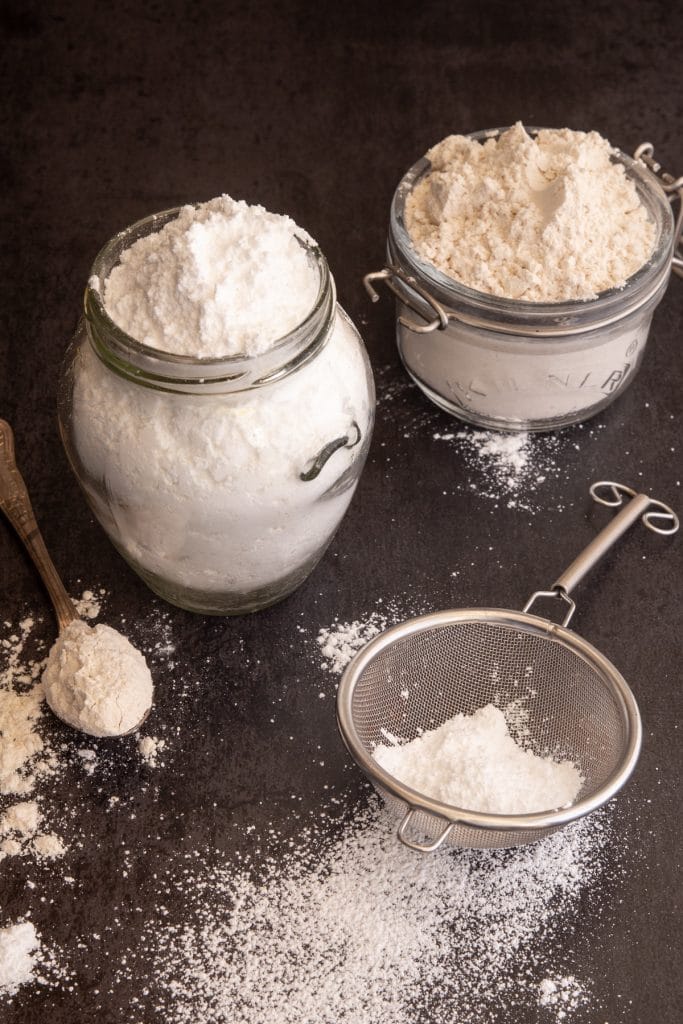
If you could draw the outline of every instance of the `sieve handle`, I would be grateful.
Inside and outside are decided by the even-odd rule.
[[[625,495],[630,499],[615,517],[575,559],[555,582],[550,591],[539,591],[532,595],[523,610],[527,612],[538,596],[560,596],[570,607],[562,625],[567,625],[576,607],[568,595],[616,542],[638,519],[642,519],[645,526],[657,534],[666,535],[674,534],[679,528],[679,518],[669,506],[644,494],[640,494],[627,486],[611,481],[600,481],[591,485],[590,494],[596,502],[611,507],[622,507]]]
[[[436,851],[447,839],[456,824],[455,821],[446,822],[444,829],[438,837],[431,843],[420,843],[408,836],[407,831],[414,814],[418,812],[418,808],[410,806],[397,829],[397,835],[400,841],[406,846],[412,850],[422,853],[430,853]]]

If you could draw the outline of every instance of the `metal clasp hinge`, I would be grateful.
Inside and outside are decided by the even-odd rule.
[[[390,265],[379,271],[366,274],[363,279],[364,285],[372,301],[376,302],[381,298],[371,282],[383,280],[397,299],[419,315],[426,322],[422,324],[416,323],[402,316],[398,316],[398,322],[411,331],[421,334],[427,334],[437,329],[443,330],[448,326],[449,318],[445,310],[417,281],[413,276],[407,274],[396,266]],[[395,283],[396,278],[409,289],[416,293],[433,312],[435,316],[430,320],[426,317],[422,309],[411,300],[410,294],[406,295]]]
[[[633,155],[634,159],[642,164],[656,176],[662,188],[672,204],[678,199],[679,206],[674,229],[674,254],[672,260],[672,271],[683,279],[683,175],[676,178],[667,172],[663,171],[661,166],[654,158],[654,147],[652,143],[645,142],[638,146]]]

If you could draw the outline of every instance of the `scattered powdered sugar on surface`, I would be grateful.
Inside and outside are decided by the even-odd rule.
[[[79,616],[84,619],[93,619],[98,617],[100,613],[102,600],[106,595],[104,588],[99,588],[97,593],[89,589],[84,590],[80,598],[74,600],[74,605]]]
[[[167,749],[167,736],[182,728],[184,713],[195,705],[202,674],[170,671],[176,660],[172,611],[155,604],[149,616],[136,624],[135,639],[175,695],[174,724],[160,722],[161,734],[83,745],[83,737],[70,736],[46,714],[33,723],[43,750],[53,751],[52,772],[75,772],[66,857],[55,870],[60,886],[80,890],[72,855],[99,856],[90,843],[110,841],[113,820],[123,841],[116,862],[120,876],[111,903],[111,934],[69,933],[60,949],[37,945],[24,982],[59,988],[59,1000],[79,1000],[69,961],[83,974],[82,983],[106,990],[106,1007],[118,999],[118,1024],[242,1024],[390,1024],[494,1024],[519,1008],[559,1016],[573,1008],[572,998],[542,1004],[543,983],[575,976],[563,953],[588,892],[597,914],[603,876],[619,865],[609,808],[561,831],[541,843],[508,851],[444,851],[422,858],[401,846],[395,835],[396,824],[373,795],[359,796],[357,772],[347,786],[332,784],[299,816],[276,795],[264,797],[269,823],[257,825],[234,806],[236,846],[194,836],[181,808],[165,802],[142,843],[125,845],[124,821],[137,815],[140,790],[158,800],[153,774],[140,769]],[[398,599],[348,623],[338,621],[318,634],[300,630],[300,657],[316,661],[319,677],[311,682],[316,695],[323,679],[334,679],[362,644],[407,613]],[[19,837],[19,847],[42,836],[40,857],[51,857],[60,838],[51,830],[55,811],[49,795],[56,778],[30,796],[10,794],[7,806],[0,802],[0,821],[8,825],[7,840]],[[56,942],[40,894],[44,876],[28,874],[25,893],[36,892],[30,915],[48,946]],[[13,686],[34,687],[27,646],[36,638],[9,625],[5,629],[27,647],[14,658]],[[180,844],[160,847],[155,829],[183,831]],[[29,908],[20,909],[0,926],[13,927]],[[123,764],[131,770],[131,790],[121,786]],[[126,934],[113,960],[107,944]],[[524,722],[522,705],[511,716]],[[216,671],[209,658],[202,672]],[[108,777],[117,788],[105,789]]]
[[[460,714],[400,745],[378,744],[372,756],[388,773],[420,793],[456,807],[492,814],[526,814],[567,806],[574,802],[584,780],[574,763],[540,756],[517,745],[509,732],[504,712],[491,703],[469,715]]]
[[[51,950],[45,948],[33,923],[29,921],[23,921],[18,923],[0,927],[0,997],[10,1002],[22,986],[35,982],[45,986],[54,987],[69,978],[68,973],[60,964]]]
[[[557,1021],[564,1020],[569,1016],[579,1007],[587,1003],[587,994],[584,986],[572,975],[561,977],[555,976],[543,978],[538,987],[538,1005],[543,1007],[550,1008],[554,1011],[554,1016]]]
[[[0,720],[2,727],[0,734],[0,795],[24,795],[31,792],[37,780],[53,773],[55,765],[54,753],[36,727],[43,714],[44,689],[40,678],[45,660],[38,655],[25,656],[25,647],[35,624],[33,618],[25,618],[14,631],[10,623],[5,624],[8,634],[0,640]]]
[[[138,741],[138,750],[143,761],[150,767],[159,767],[159,758],[166,745],[166,740],[149,735],[141,737]]]
[[[539,508],[534,496],[539,487],[550,479],[557,479],[563,471],[560,456],[563,443],[561,437],[555,434],[540,435],[526,432],[505,433],[468,428],[450,432],[434,432],[433,440],[452,442],[468,469],[468,489],[511,509],[517,508],[523,511],[536,512]]]
[[[434,1024],[478,1024],[498,1020],[501,1008],[535,1002],[554,930],[569,928],[584,891],[600,879],[611,830],[608,812],[596,814],[539,843],[509,851],[442,851],[431,857],[417,857],[397,843],[394,821],[373,802],[319,853],[310,829],[300,838],[289,855],[262,862],[257,871],[228,864],[210,867],[189,864],[173,882],[190,898],[186,923],[151,922],[145,943],[154,956],[149,1001],[168,1024],[238,1024],[257,1021],[261,1024],[341,1024],[400,1024],[427,1019]],[[122,971],[120,981],[138,970],[135,964]]]
[[[38,959],[37,954],[40,942],[34,926],[30,921],[0,928],[0,993],[12,995],[24,984],[31,980]]]
[[[333,674],[340,675],[353,656],[375,636],[388,626],[387,616],[379,612],[373,612],[364,620],[358,620],[351,622],[335,622],[329,627],[321,628],[316,639],[323,658],[323,667]]]
[[[412,441],[422,435],[450,448],[456,465],[462,466],[453,490],[476,495],[494,506],[531,514],[551,511],[564,512],[573,502],[562,496],[562,485],[571,480],[572,462],[580,452],[590,453],[590,443],[607,427],[602,421],[579,425],[559,433],[521,432],[510,433],[479,429],[466,425],[454,417],[444,428],[444,413],[428,402],[408,376],[397,377],[394,366],[383,366],[376,371],[378,416],[391,420],[399,444]],[[386,450],[385,457],[389,465],[396,451],[392,444],[380,441],[377,448]]]

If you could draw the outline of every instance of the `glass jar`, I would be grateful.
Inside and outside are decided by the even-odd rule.
[[[658,178],[640,162],[615,150],[613,159],[624,167],[657,230],[652,257],[622,287],[607,290],[592,300],[540,303],[497,297],[466,287],[421,258],[413,246],[405,222],[405,199],[432,167],[425,157],[411,168],[398,185],[391,205],[388,244],[388,264],[382,271],[366,275],[365,284],[374,301],[378,298],[372,281],[384,280],[396,296],[398,350],[407,372],[427,396],[441,408],[474,425],[506,431],[549,430],[581,422],[608,406],[632,380],[642,360],[653,312],[665,292],[670,273],[676,231],[668,198]],[[479,142],[499,135],[504,128],[468,135]],[[672,193],[680,181],[669,188]]]
[[[316,303],[304,320],[259,356],[220,359],[196,359],[165,353],[142,344],[119,328],[106,313],[100,288],[124,251],[140,237],[158,231],[180,211],[172,210],[141,220],[112,239],[96,258],[85,294],[85,314],[64,359],[59,397],[59,424],[66,453],[93,512],[120,553],[157,595],[188,610],[214,614],[237,614],[257,610],[282,599],[303,582],[323,554],[350,503],[368,451],[374,415],[374,386],[368,358],[357,330],[337,303],[334,282],[320,249],[303,242],[320,281]]]

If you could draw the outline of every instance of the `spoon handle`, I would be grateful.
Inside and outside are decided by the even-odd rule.
[[[71,622],[78,617],[73,604],[48,553],[36,521],[24,481],[16,465],[14,449],[14,437],[10,425],[0,418],[0,507],[16,531],[33,561],[48,591],[56,613],[60,632]]]

